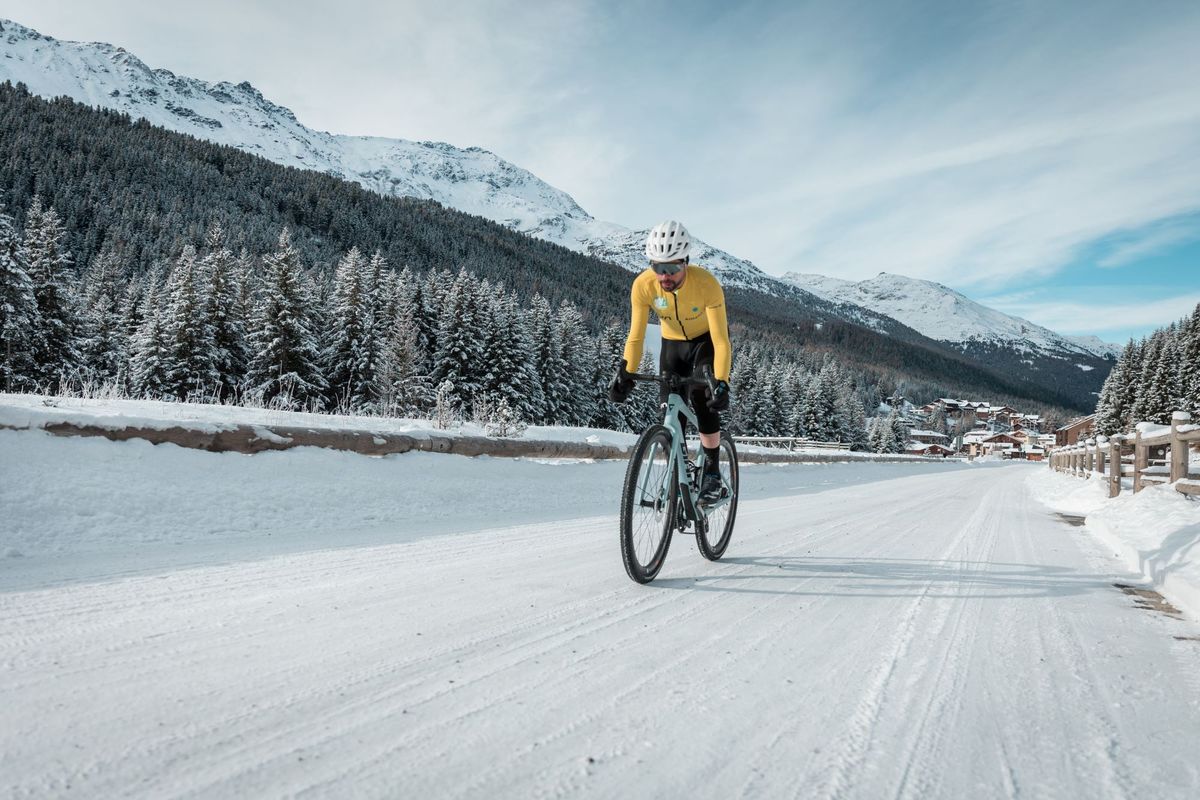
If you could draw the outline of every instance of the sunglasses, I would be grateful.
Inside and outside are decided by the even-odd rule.
[[[681,271],[686,265],[686,261],[674,261],[672,262],[651,262],[650,267],[656,274],[663,275],[674,275]]]

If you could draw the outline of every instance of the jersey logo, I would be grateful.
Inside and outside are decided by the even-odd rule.
[[[668,308],[668,302],[665,297],[658,297],[654,299],[654,304],[657,309],[662,309],[664,310]]]
[[[697,307],[692,307],[692,312],[694,313],[698,313],[700,309]]]

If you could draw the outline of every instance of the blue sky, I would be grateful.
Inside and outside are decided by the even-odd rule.
[[[398,2],[185,2],[6,0],[4,14],[58,38],[108,41],[130,49],[151,65],[210,80],[248,80],[312,127],[343,133],[439,140],[488,148],[568,192],[597,217],[641,229],[669,216],[683,220],[698,236],[775,274],[798,270],[860,280],[884,271],[939,281],[985,303],[1060,331],[1121,341],[1177,319],[1200,302],[1200,79],[1200,2],[1056,2],[599,2],[528,0]]]

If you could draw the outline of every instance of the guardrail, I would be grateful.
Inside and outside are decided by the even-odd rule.
[[[821,449],[845,451],[850,451],[850,445],[837,442],[829,442],[817,441],[794,437],[768,437],[734,436],[735,443],[771,447],[788,450],[803,449]]]
[[[1173,413],[1170,427],[1139,422],[1133,434],[1117,434],[1111,437],[1099,436],[1077,445],[1055,449],[1048,458],[1050,467],[1056,471],[1087,478],[1100,475],[1108,482],[1110,498],[1118,496],[1122,488],[1121,478],[1132,477],[1132,487],[1135,494],[1150,484],[1172,484],[1175,490],[1187,495],[1200,496],[1200,474],[1190,473],[1189,452],[1191,446],[1200,442],[1200,425],[1192,425],[1191,413],[1178,411]]]

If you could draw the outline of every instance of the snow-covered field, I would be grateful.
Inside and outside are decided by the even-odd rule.
[[[614,462],[511,460],[411,453],[376,458],[310,448],[246,455],[0,429],[0,788],[10,797],[559,797],[1196,797],[1200,788],[1194,743],[1200,731],[1200,624],[1137,608],[1114,584],[1140,579],[1089,532],[1058,517],[1033,495],[1057,502],[1078,488],[1040,465],[943,463],[746,465],[736,534],[725,561],[706,563],[687,540],[676,539],[660,579],[645,587],[629,582],[621,567],[614,515],[624,464]]]

